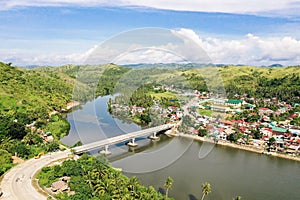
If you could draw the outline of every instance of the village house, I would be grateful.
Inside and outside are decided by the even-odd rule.
[[[42,137],[46,142],[50,142],[54,141],[54,137],[53,137],[51,132],[45,132],[43,131],[41,135],[42,135]]]
[[[292,135],[293,133],[293,136],[300,136],[300,129],[291,129],[293,128],[289,129],[289,131]]]
[[[224,130],[224,132],[227,136],[236,132],[230,128],[228,128]]]
[[[283,134],[287,132],[287,129],[279,127],[274,126],[270,127],[272,128],[273,134],[274,135],[285,135]]]
[[[244,108],[249,110],[253,110],[256,106],[255,104],[246,103],[245,105],[244,103]]]
[[[218,130],[218,134],[217,139],[219,140],[223,140],[224,142],[227,138],[227,134],[223,131],[226,129],[222,128],[219,128]]]
[[[146,110],[146,109],[142,107],[132,106],[129,108],[131,109],[131,113],[134,114],[139,114],[144,113],[142,112]]]
[[[172,114],[170,118],[170,121],[174,122],[179,120],[179,118],[176,114]]]
[[[298,154],[300,151],[300,146],[298,145],[289,145],[287,149],[286,153],[294,154]]]
[[[269,116],[265,116],[265,115],[262,117],[262,121],[267,122],[271,122],[271,120]]]
[[[263,147],[265,143],[263,140],[253,139],[252,140],[250,144],[252,144],[254,146],[259,147]]]
[[[71,191],[70,190],[68,183],[69,182],[71,178],[67,176],[63,176],[65,177],[62,177],[57,181],[51,184],[51,188],[50,188],[52,192],[56,193],[67,192],[70,194],[68,195],[74,194],[74,190],[73,192]]]
[[[263,137],[268,139],[272,137],[273,136],[273,132],[271,128],[264,128],[260,129],[260,131],[261,132]]]
[[[274,113],[274,111],[268,108],[259,108],[258,114],[261,116],[264,115],[269,115]]]
[[[230,106],[234,108],[241,108],[244,103],[245,105],[245,101],[241,100],[230,99],[226,101],[225,100],[225,105]]]
[[[226,99],[213,98],[212,100],[211,98],[212,104],[217,105],[225,105]]]
[[[206,126],[208,123],[209,125],[209,120],[203,117],[198,117],[200,118],[197,118],[195,122],[198,124],[202,124]]]
[[[211,108],[210,109],[214,111],[226,113],[230,112],[232,110],[228,107],[226,107],[213,105],[209,107]]]

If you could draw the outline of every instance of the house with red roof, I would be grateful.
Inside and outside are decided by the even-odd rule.
[[[260,131],[264,137],[265,136],[267,138],[271,138],[273,134],[273,130],[270,128],[264,128],[260,129]]]
[[[269,115],[273,113],[274,113],[274,111],[268,108],[259,108],[258,114],[262,116],[263,115]]]
[[[285,135],[283,134],[287,133],[287,129],[280,127],[273,126],[272,128],[271,126],[273,133],[273,135]]]

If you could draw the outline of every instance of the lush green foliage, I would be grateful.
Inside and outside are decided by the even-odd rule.
[[[23,139],[23,138],[26,134],[26,132],[24,124],[16,120],[15,119],[14,121],[12,117],[9,118],[4,115],[0,115],[0,139],[8,138],[17,139]]]
[[[26,70],[13,67],[0,63],[0,69],[1,73],[0,78],[1,99],[0,104],[0,112],[9,111],[9,114],[25,117],[24,121],[32,121],[41,118],[47,117],[49,111],[58,110],[65,107],[67,102],[71,101],[72,93],[72,85],[68,83],[55,73],[48,73],[32,70]]]
[[[199,71],[190,69],[192,70],[185,71],[182,75],[183,76],[187,79],[188,83],[191,85],[192,89],[198,90],[201,91],[208,91],[208,89],[206,83],[204,79]]]
[[[0,62],[0,137],[0,148],[6,150],[11,155],[17,154],[18,156],[26,159],[34,156],[41,152],[47,152],[57,150],[59,145],[56,141],[44,144],[40,134],[37,130],[38,128],[53,132],[56,139],[58,139],[68,132],[69,128],[68,122],[58,115],[53,116],[48,124],[49,117],[49,113],[55,110],[59,111],[66,107],[67,102],[71,101],[73,84],[69,81],[73,79],[65,74],[58,73],[52,68],[39,68],[27,70],[11,66]],[[26,124],[30,124],[36,120],[35,129],[26,128]],[[11,163],[7,162],[8,166]]]
[[[213,116],[213,111],[210,110],[200,109],[198,110],[200,115],[211,117]]]
[[[112,168],[103,157],[95,157],[84,155],[76,161],[74,160],[70,160],[64,161],[62,165],[58,165],[43,168],[38,175],[40,185],[49,187],[53,182],[57,181],[60,177],[67,176],[71,177],[69,184],[71,190],[75,191],[75,195],[68,196],[66,193],[56,195],[56,199],[73,199],[71,200],[80,199],[99,199],[103,200],[118,199],[158,199],[166,199],[152,187],[143,187],[138,181],[136,177],[129,178],[125,176],[119,171]]]
[[[0,176],[6,171],[12,167],[13,165],[11,155],[10,153],[4,150],[0,149]]]
[[[53,136],[57,139],[59,139],[68,134],[68,133],[70,129],[70,125],[67,120],[61,117],[61,115],[57,115],[52,115],[50,119],[49,124],[48,122],[45,128],[45,131],[51,132]]]
[[[130,70],[129,68],[114,66],[116,65],[109,65],[104,71],[99,78],[98,85],[97,83],[96,95],[99,96],[99,95],[102,96],[112,94],[116,92],[114,89],[119,80],[124,74]]]
[[[201,187],[202,187],[202,195],[203,193],[201,200],[203,200],[205,196],[207,196],[210,192],[211,194],[211,187],[210,183],[206,182],[204,183],[203,183]]]
[[[166,189],[166,195],[165,195],[167,199],[169,191],[171,188],[172,190],[173,184],[173,179],[170,177],[168,177],[164,185],[164,186]]]
[[[208,131],[208,130],[203,128],[199,128],[198,130],[199,132],[198,131],[198,136],[203,137],[207,135]]]
[[[275,97],[281,100],[285,101],[289,103],[299,102],[299,99],[296,98],[300,96],[300,67],[298,66],[293,67],[277,68],[270,68],[248,67],[232,67],[228,66],[220,68],[227,94],[232,97],[236,94],[247,94],[248,96],[260,98],[270,98]]]
[[[147,86],[142,86],[136,89],[129,98],[130,98],[130,103],[129,105],[142,107],[147,108],[151,107],[153,104],[153,98],[148,93],[152,88],[152,86],[150,85],[145,85]]]

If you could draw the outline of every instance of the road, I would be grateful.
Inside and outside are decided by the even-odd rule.
[[[31,200],[38,200],[47,199],[47,197],[41,194],[33,187],[32,182],[32,178],[36,172],[45,166],[56,160],[67,158],[70,153],[70,150],[67,150],[62,152],[63,151],[56,152],[42,156],[38,159],[31,159],[24,162],[14,167],[6,173],[0,185],[0,189],[2,187],[3,195],[0,199],[3,200],[22,200],[26,199]]]
[[[183,112],[184,115],[188,115],[192,117],[193,118],[195,118],[193,115],[192,116],[188,110],[189,107],[194,106],[198,104],[198,97],[195,97],[193,98],[187,103],[182,107],[183,111]]]

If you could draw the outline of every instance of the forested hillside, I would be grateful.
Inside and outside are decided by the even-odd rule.
[[[43,151],[45,152],[54,150],[58,148],[58,140],[61,135],[69,133],[69,124],[60,114],[49,117],[49,113],[53,111],[59,111],[63,108],[65,108],[67,103],[71,101],[73,85],[67,81],[64,77],[54,72],[47,73],[34,69],[28,70],[11,66],[0,62],[0,147],[2,150],[0,156],[0,175],[12,166],[12,160],[7,158],[16,153],[20,157],[25,159],[34,156]],[[54,142],[44,143],[41,137],[39,130],[52,131],[54,126],[59,135],[54,135]],[[29,128],[27,125],[35,122],[34,129]]]
[[[248,96],[260,98],[270,98],[275,97],[281,100],[285,101],[289,103],[294,103],[295,101],[299,101],[298,97],[300,96],[300,66],[285,67],[273,68],[249,67],[243,66],[239,67],[231,66],[221,67],[220,69],[226,89],[227,94],[231,97],[236,94],[242,95],[243,94],[247,94]]]

